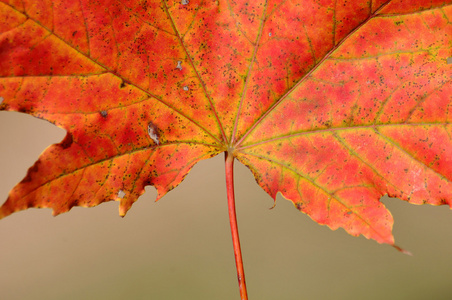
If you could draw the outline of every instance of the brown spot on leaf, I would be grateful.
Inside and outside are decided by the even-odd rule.
[[[34,165],[28,169],[27,174],[23,180],[22,179],[21,183],[25,183],[33,181],[32,180],[33,174],[38,172],[39,168],[41,163],[39,159],[38,161],[36,161]]]
[[[23,107],[19,107],[17,110],[18,112],[23,113],[28,113],[29,111],[27,108]]]
[[[63,141],[58,145],[60,146],[64,149],[65,149],[69,148],[72,144],[73,143],[73,139],[71,134],[67,134]]]
[[[304,207],[304,204],[302,202],[298,202],[295,204],[297,209],[301,211]]]
[[[151,139],[158,145],[159,145],[159,137],[158,128],[151,122],[149,122],[148,125],[148,134]]]

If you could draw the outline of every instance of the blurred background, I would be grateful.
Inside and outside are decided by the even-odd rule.
[[[53,218],[49,209],[32,209],[14,214],[0,221],[0,296],[1,300],[56,299],[239,299],[227,208],[223,159],[222,155],[197,164],[181,185],[157,202],[155,191],[151,186],[123,219],[118,216],[118,202],[105,203],[95,208],[74,208],[68,213]],[[334,231],[313,222],[310,218],[296,210],[290,202],[279,196],[274,210],[272,199],[262,191],[247,168],[235,162],[236,203],[249,297],[253,300],[278,299],[452,299],[452,213],[448,207],[417,206],[384,197],[383,201],[395,218],[394,234],[398,245],[414,254],[411,258],[390,247],[366,239],[349,236],[341,229]],[[66,132],[44,121],[20,113],[0,112],[0,203],[6,200],[9,190],[25,176],[27,170],[47,146],[62,140]]]

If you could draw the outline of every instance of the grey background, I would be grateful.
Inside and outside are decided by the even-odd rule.
[[[239,299],[234,260],[228,222],[223,159],[222,155],[197,164],[181,185],[156,203],[156,191],[150,186],[124,219],[118,216],[118,203],[112,202],[93,208],[74,208],[68,213],[53,218],[49,209],[30,209],[10,216],[0,221],[0,295],[1,300],[56,299]],[[397,244],[413,253],[413,257],[401,254],[390,246],[377,244],[362,237],[351,237],[341,229],[334,231],[313,222],[310,218],[296,210],[290,202],[278,197],[276,208],[269,210],[274,201],[257,186],[248,169],[236,162],[236,199],[248,290],[251,299],[450,299],[452,295],[450,283],[452,272],[452,213],[448,207],[414,206],[393,198],[383,200],[395,217],[394,232]],[[0,112],[0,203],[7,198],[8,191],[23,178],[27,170],[47,146],[60,141],[65,135],[64,131],[46,122],[18,113]]]

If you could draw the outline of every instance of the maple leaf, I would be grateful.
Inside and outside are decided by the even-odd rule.
[[[30,207],[49,207],[56,215],[75,206],[91,207],[110,200],[120,201],[120,215],[124,216],[148,184],[158,190],[157,200],[179,184],[198,161],[226,152],[230,171],[235,157],[253,172],[258,184],[274,199],[278,192],[318,223],[394,246],[392,233],[393,217],[379,200],[385,194],[416,204],[452,205],[452,152],[449,114],[452,91],[452,1],[356,1],[352,3],[328,0],[320,1],[103,1],[101,6],[95,1],[25,1],[1,0],[0,5],[0,109],[23,112],[51,122],[68,132],[62,143],[48,147],[0,208],[0,218]]]

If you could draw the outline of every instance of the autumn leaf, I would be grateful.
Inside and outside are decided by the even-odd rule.
[[[452,129],[449,118],[452,96],[452,1],[288,1],[101,1],[27,1],[1,0],[0,8],[0,109],[26,113],[51,122],[68,132],[62,143],[48,147],[22,181],[12,191],[0,210],[0,218],[31,207],[52,208],[54,215],[69,211],[73,206],[91,207],[112,199],[120,202],[120,215],[124,216],[148,184],[158,190],[157,200],[180,183],[198,161],[226,152],[250,168],[260,186],[274,199],[278,192],[318,223],[394,246],[392,232],[393,218],[379,199],[386,194],[415,204],[452,205]]]

